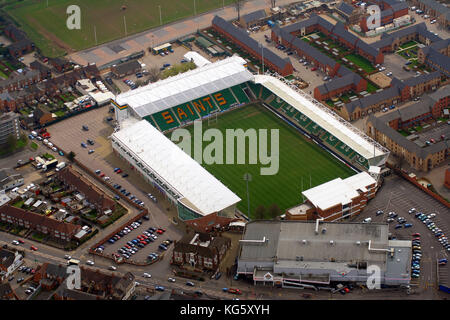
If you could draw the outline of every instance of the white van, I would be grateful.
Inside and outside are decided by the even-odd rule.
[[[364,219],[363,222],[366,223],[370,223],[372,220],[373,219],[369,217],[369,218]]]

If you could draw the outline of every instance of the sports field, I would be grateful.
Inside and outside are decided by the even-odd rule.
[[[76,51],[95,46],[94,25],[96,31],[98,44],[125,37],[124,16],[126,21],[127,35],[137,33],[160,25],[159,5],[161,8],[162,23],[165,24],[194,15],[194,0],[53,0],[26,0],[22,1],[9,1],[13,3],[8,5],[4,9],[27,33],[42,51],[44,55],[52,57],[62,55],[67,51],[72,50]],[[78,5],[81,10],[81,30],[69,30],[66,25],[68,16],[66,12],[68,5]],[[232,0],[195,0],[197,14],[215,9],[232,3]]]
[[[217,122],[212,121],[208,127],[208,120],[203,121],[203,130],[210,128],[218,128],[224,135],[225,142],[225,130],[241,128],[245,130],[252,128],[257,129],[279,129],[279,170],[276,175],[266,176],[260,175],[260,168],[268,166],[259,164],[251,165],[245,164],[222,164],[202,165],[242,199],[238,206],[239,210],[246,214],[247,208],[246,183],[243,179],[244,174],[248,172],[252,175],[252,180],[249,184],[250,196],[250,217],[254,217],[254,211],[259,205],[263,205],[267,208],[275,202],[283,211],[298,204],[302,201],[301,194],[301,185],[303,177],[303,186],[305,190],[310,188],[310,176],[313,187],[338,177],[344,178],[353,175],[353,171],[318,146],[305,140],[303,136],[263,107],[259,105],[250,105],[224,114],[218,117]],[[193,125],[187,128],[193,136]],[[203,148],[211,143],[203,142]],[[248,145],[246,145],[246,154],[248,159]],[[235,163],[237,147],[235,143]]]

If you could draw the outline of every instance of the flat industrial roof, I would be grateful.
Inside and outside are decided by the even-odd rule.
[[[139,88],[125,92],[116,96],[115,101],[118,105],[123,106],[127,105],[134,110],[137,115],[142,118],[147,116],[210,94],[245,82],[253,79],[253,75],[244,66],[247,62],[239,56],[234,56],[203,66],[169,78],[155,82]]]
[[[387,149],[385,150],[377,143],[365,134],[352,126],[349,122],[334,114],[324,106],[321,108],[314,103],[312,98],[308,99],[305,94],[303,95],[296,91],[280,80],[272,76],[260,75],[255,75],[255,82],[260,84],[267,88],[293,107],[311,119],[317,124],[339,139],[366,159],[371,159],[380,156],[388,156],[389,152]]]
[[[220,211],[233,205],[242,200],[175,144],[146,120],[142,120],[138,122],[123,128],[112,135],[112,139],[116,139],[129,150],[132,156],[163,178],[169,185],[198,209],[200,214],[205,215]]]

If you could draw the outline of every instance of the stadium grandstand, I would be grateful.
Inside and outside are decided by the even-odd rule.
[[[237,55],[228,58],[148,85],[137,89],[126,92],[117,96],[113,102],[116,108],[116,119],[120,122],[130,116],[146,120],[162,132],[170,130],[216,112],[224,111],[233,106],[239,105],[250,101],[248,94],[244,91],[246,87],[240,85],[253,79],[253,75],[246,68],[246,61]]]
[[[122,129],[112,134],[111,139],[114,152],[134,166],[144,179],[166,194],[167,198],[177,206],[179,218],[183,220],[191,220],[215,213],[224,217],[234,218],[236,205],[241,199],[224,185],[161,132],[144,120],[136,122],[130,119],[126,123]]]
[[[389,154],[389,150],[380,145],[375,141],[314,99],[296,87],[291,85],[283,78],[275,76],[263,75],[255,75],[255,84],[252,86],[256,96],[278,113],[288,117],[295,125],[305,131],[309,136],[313,136],[335,153],[346,161],[350,160],[351,163],[367,169],[371,166],[384,166]],[[260,88],[256,87],[259,85],[263,86]]]

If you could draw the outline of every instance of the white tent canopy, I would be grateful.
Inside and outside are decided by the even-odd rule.
[[[239,56],[232,56],[232,57],[177,75],[118,95],[115,99],[116,103],[121,106],[127,105],[134,110],[137,115],[141,118],[207,95],[253,79],[253,75],[244,66],[247,62]]]
[[[201,211],[201,214],[206,215],[223,210],[239,202],[241,199],[169,139],[144,119],[132,125],[124,128],[112,135],[112,139],[116,140],[128,149],[133,157],[155,172],[160,176],[175,190]]]

